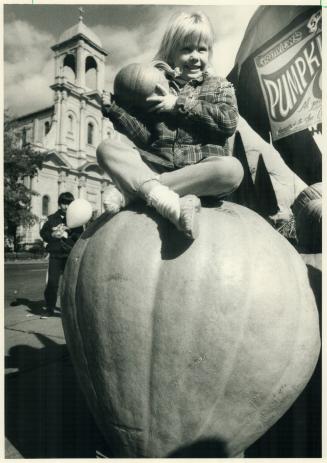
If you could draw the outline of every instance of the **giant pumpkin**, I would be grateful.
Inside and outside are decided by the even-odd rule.
[[[200,237],[193,242],[188,240],[167,221],[145,206],[136,205],[111,218],[103,215],[89,227],[73,249],[65,270],[62,300],[64,329],[68,347],[81,385],[93,414],[115,457],[142,457],[193,456],[193,450],[215,446],[217,457],[238,455],[266,431],[283,415],[307,384],[315,367],[320,349],[319,323],[314,297],[309,284],[306,267],[300,256],[290,244],[256,213],[236,204],[224,202],[218,208],[202,208],[200,220]]]

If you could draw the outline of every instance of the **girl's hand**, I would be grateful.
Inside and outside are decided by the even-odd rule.
[[[101,101],[101,107],[102,115],[105,117],[109,117],[108,114],[108,112],[112,103],[113,97],[112,99],[112,95],[108,92],[104,90],[102,94]]]
[[[112,101],[112,97],[111,93],[108,92],[104,90],[102,94],[102,96],[101,100],[103,106],[106,105],[111,105]]]
[[[151,112],[169,112],[173,110],[176,104],[177,96],[170,94],[164,87],[157,83],[156,89],[158,89],[161,95],[156,93],[146,99],[146,101],[152,105],[148,111]]]

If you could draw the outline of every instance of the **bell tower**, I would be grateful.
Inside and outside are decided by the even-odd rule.
[[[105,60],[107,53],[102,47],[102,43],[95,33],[84,24],[83,19],[84,9],[79,7],[79,22],[61,34],[58,43],[51,47],[55,54],[55,85],[58,84],[68,83],[74,86],[78,91],[82,93],[86,91],[96,91],[101,94],[104,88]],[[86,77],[92,71],[95,77],[91,85],[88,84]]]
[[[51,47],[54,53],[55,80],[51,87],[54,92],[54,114],[50,133],[46,142],[48,148],[53,147],[57,152],[66,156],[69,162],[74,168],[78,168],[86,162],[95,159],[95,151],[97,145],[107,133],[109,121],[104,119],[101,112],[101,99],[104,88],[105,74],[105,60],[108,53],[104,50],[100,39],[84,22],[84,9],[79,7],[79,18],[78,23],[68,29],[61,34],[57,43]]]
[[[74,25],[62,33],[51,48],[55,73],[51,88],[53,92],[53,102],[51,106],[22,118],[22,127],[34,132],[33,145],[44,154],[44,165],[33,180],[33,189],[40,194],[34,197],[31,204],[33,212],[40,217],[43,223],[47,215],[55,211],[59,194],[64,191],[72,192],[75,198],[84,198],[91,202],[95,217],[103,211],[103,195],[107,186],[111,181],[109,177],[98,165],[96,155],[97,146],[107,137],[111,137],[114,131],[111,121],[102,114],[102,97],[105,81],[105,60],[107,56],[100,39],[84,22],[84,12],[81,7]],[[27,231],[25,240],[31,242],[39,237],[39,223]]]

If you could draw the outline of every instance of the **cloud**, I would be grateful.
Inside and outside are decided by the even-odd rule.
[[[20,115],[29,113],[50,106],[53,102],[53,92],[49,87],[49,82],[48,78],[42,75],[34,75],[20,80],[14,84],[8,85],[5,95],[5,107],[9,108],[13,114]]]
[[[19,115],[25,112],[30,112],[43,107],[51,103],[53,96],[49,86],[53,81],[53,71],[52,52],[49,47],[55,43],[54,38],[48,33],[39,31],[26,22],[20,20],[16,20],[9,23],[5,24],[4,37],[4,77],[6,89],[5,96],[5,106],[10,107],[11,111]]]
[[[127,10],[132,7],[126,6],[126,18],[114,24],[99,24],[91,28],[102,41],[103,47],[109,52],[106,62],[106,88],[111,92],[115,75],[122,66],[134,62],[141,62],[150,61],[158,49],[160,41],[167,23],[172,13],[178,10],[194,11],[199,8],[209,16],[214,29],[217,41],[214,48],[213,64],[219,74],[225,77],[232,68],[235,57],[249,20],[257,6],[207,6],[141,5],[137,9]],[[27,22],[15,19],[5,25],[4,44],[6,99],[6,104],[20,114],[44,107],[52,103],[53,93],[49,86],[54,82],[53,53],[50,47],[57,41],[51,34],[37,29]]]
[[[111,27],[99,26],[94,29],[103,42],[104,46],[109,52],[106,69],[106,86],[111,92],[114,77],[120,67],[131,62],[142,62],[151,60],[156,52],[168,21],[173,11],[193,11],[198,8],[193,6],[174,7],[160,6],[141,10],[145,16],[144,21],[134,28],[127,27]],[[253,6],[218,7],[214,6],[201,6],[201,10],[205,12],[212,22],[216,38],[213,56],[213,65],[219,74],[226,76],[233,67],[235,57],[249,20],[257,7]]]
[[[110,53],[107,58],[106,73],[106,86],[111,87],[115,75],[122,66],[135,62],[142,62],[151,61],[158,47],[159,40],[158,35],[158,31],[149,26],[148,22],[145,22],[133,28],[123,27],[96,26],[93,31],[100,37],[104,48]]]
[[[115,65],[119,64],[139,54],[142,46],[141,43],[144,32],[144,28],[142,27],[136,28],[131,30],[124,27],[98,26],[92,29],[101,38],[103,47],[109,52],[108,60]]]
[[[40,63],[46,56],[50,56],[51,54],[50,46],[54,44],[54,39],[52,35],[45,32],[38,31],[32,26],[30,24],[20,20],[16,20],[5,24],[4,33],[4,58],[6,62],[13,63],[17,63],[22,62],[22,67],[27,66],[27,71],[31,69],[33,65]]]

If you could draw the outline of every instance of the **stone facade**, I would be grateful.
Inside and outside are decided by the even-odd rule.
[[[113,135],[114,130],[110,121],[101,115],[101,98],[104,88],[105,66],[106,51],[102,48],[101,41],[83,22],[84,18],[80,17],[79,23],[66,31],[60,37],[58,43],[53,46],[55,69],[55,81],[51,87],[54,93],[54,105],[40,111],[25,115],[17,119],[17,125],[22,137],[22,143],[30,143],[33,148],[44,153],[45,161],[43,167],[33,179],[25,179],[39,195],[32,198],[32,210],[39,218],[39,223],[29,229],[20,229],[22,241],[29,245],[40,238],[39,231],[48,215],[56,211],[58,207],[57,200],[60,193],[64,191],[72,192],[75,198],[86,198],[92,205],[95,216],[102,214],[102,193],[110,183],[110,179],[96,163],[96,148],[102,140]]]

